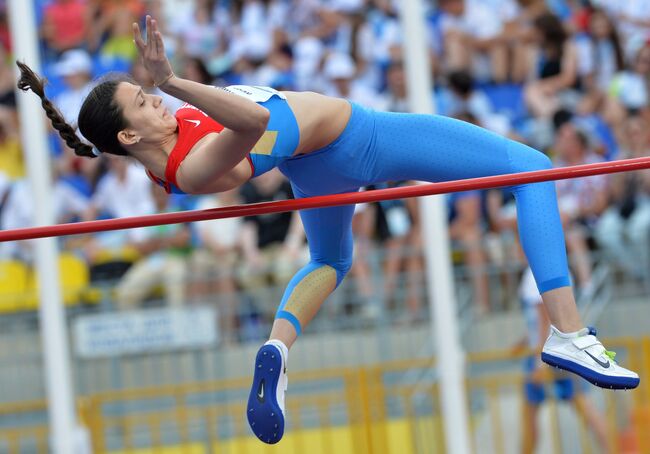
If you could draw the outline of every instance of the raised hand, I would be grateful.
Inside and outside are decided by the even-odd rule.
[[[161,87],[169,81],[174,75],[173,71],[165,53],[164,45],[161,33],[158,29],[157,22],[148,15],[146,17],[146,27],[145,31],[146,37],[146,42],[142,40],[142,36],[138,23],[133,23],[134,42],[143,61],[145,67],[151,75],[156,86]]]

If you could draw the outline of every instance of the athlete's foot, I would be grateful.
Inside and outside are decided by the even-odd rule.
[[[636,388],[640,382],[637,374],[620,366],[614,361],[615,353],[606,350],[597,338],[595,328],[584,328],[576,333],[564,334],[551,325],[551,333],[546,341],[541,354],[542,360],[549,365],[575,373],[597,386],[612,389],[627,389]]]
[[[282,438],[284,431],[284,397],[288,382],[286,371],[286,361],[280,347],[272,344],[265,344],[259,350],[256,357],[254,376],[247,407],[247,418],[251,429],[257,438],[268,444],[275,444]]]

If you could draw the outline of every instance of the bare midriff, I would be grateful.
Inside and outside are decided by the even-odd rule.
[[[294,155],[307,154],[326,146],[338,138],[345,128],[351,115],[351,107],[349,102],[344,99],[329,97],[313,92],[296,92],[284,91],[283,94],[287,96],[287,101],[295,116],[300,133],[300,140]]]

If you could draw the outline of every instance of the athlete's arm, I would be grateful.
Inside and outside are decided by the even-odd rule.
[[[165,53],[163,40],[156,23],[151,17],[146,17],[146,43],[143,41],[138,24],[133,23],[134,41],[146,67],[153,77],[159,87],[169,94],[194,105],[226,128],[218,134],[207,137],[195,146],[180,166],[176,176],[179,187],[186,193],[205,193],[229,189],[247,180],[250,176],[250,169],[246,169],[245,156],[255,145],[266,129],[270,115],[268,110],[254,102],[220,89],[175,77]]]
[[[232,167],[228,168],[230,154],[226,153],[224,158],[216,157],[215,149],[209,143],[197,149],[192,151],[181,164],[176,175],[177,182],[180,189],[187,193],[194,194],[209,194],[227,191],[242,185],[252,177],[252,168],[246,159],[242,159],[239,163],[235,163]],[[221,141],[223,137],[217,137],[214,142]],[[220,171],[220,167],[226,168],[225,173]],[[228,162],[219,162],[222,158]]]
[[[268,110],[263,107],[240,96],[232,94],[218,88],[179,78],[174,75],[165,53],[164,44],[155,20],[147,15],[146,22],[147,43],[143,41],[138,24],[133,23],[134,40],[145,66],[154,79],[157,86],[170,95],[183,100],[200,109],[215,120],[231,131],[244,134],[255,134],[265,129],[269,116]]]

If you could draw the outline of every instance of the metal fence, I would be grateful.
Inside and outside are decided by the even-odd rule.
[[[376,454],[445,453],[434,360],[425,358],[390,362],[364,367],[305,371],[291,375],[291,385],[287,399],[287,432],[278,447],[267,447],[254,438],[246,425],[245,406],[250,378],[245,378],[106,392],[78,398],[79,415],[91,434],[93,453],[175,452],[182,453],[261,453],[281,449],[283,453],[361,453]],[[468,355],[468,376],[467,383],[472,440],[474,452],[489,453],[520,452],[522,421],[521,414],[523,377],[518,366],[525,353],[514,354],[510,350]],[[609,441],[615,452],[650,453],[650,386],[643,379],[640,388],[630,392],[615,392],[589,387],[588,395],[606,415]],[[544,452],[600,452],[582,419],[575,416],[566,402],[550,398],[544,410],[543,436]],[[15,425],[0,430],[0,453],[47,452],[47,427],[43,424]],[[650,377],[650,336],[643,339],[608,339],[607,344],[618,349],[623,360],[643,377]],[[45,411],[44,401],[0,407],[0,417],[18,420],[27,414]],[[414,370],[420,370],[422,374],[409,374]]]

